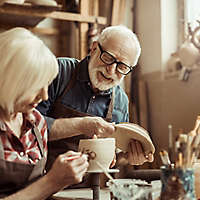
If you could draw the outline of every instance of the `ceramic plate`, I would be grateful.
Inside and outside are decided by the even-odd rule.
[[[113,136],[116,140],[116,146],[120,149],[125,152],[127,152],[128,148],[128,144],[130,140],[131,139],[139,140],[142,145],[145,153],[147,156],[149,153],[153,153],[155,152],[155,148],[152,142],[148,132],[145,129],[138,125],[133,123],[121,123],[115,125],[115,131],[113,135]]]

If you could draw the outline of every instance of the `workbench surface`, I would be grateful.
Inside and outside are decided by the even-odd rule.
[[[67,189],[59,192],[53,195],[53,199],[58,200],[92,200],[93,198],[93,193],[92,189],[88,188],[82,188],[80,189]],[[105,188],[100,190],[100,200],[110,200],[110,193],[109,189]]]

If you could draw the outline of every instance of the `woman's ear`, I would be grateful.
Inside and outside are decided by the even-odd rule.
[[[95,40],[92,44],[91,48],[90,55],[92,55],[96,52],[98,44],[97,40],[96,42]]]

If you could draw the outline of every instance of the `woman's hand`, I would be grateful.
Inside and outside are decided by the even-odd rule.
[[[70,185],[75,184],[76,184],[82,181],[83,177],[86,172],[89,165],[87,160],[87,156],[82,154],[79,152],[67,151],[69,152],[59,155],[52,166],[52,167],[48,174],[47,174],[50,178],[55,184],[55,187],[57,187],[61,189]]]

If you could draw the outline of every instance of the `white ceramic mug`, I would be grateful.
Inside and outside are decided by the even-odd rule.
[[[115,154],[115,139],[113,138],[100,138],[96,139],[81,139],[79,143],[79,151],[83,152],[83,153],[95,155],[93,159],[89,159],[89,166],[88,171],[102,171],[102,170],[97,163],[98,162],[105,168],[103,169],[109,170],[110,165],[112,162],[114,158]]]

